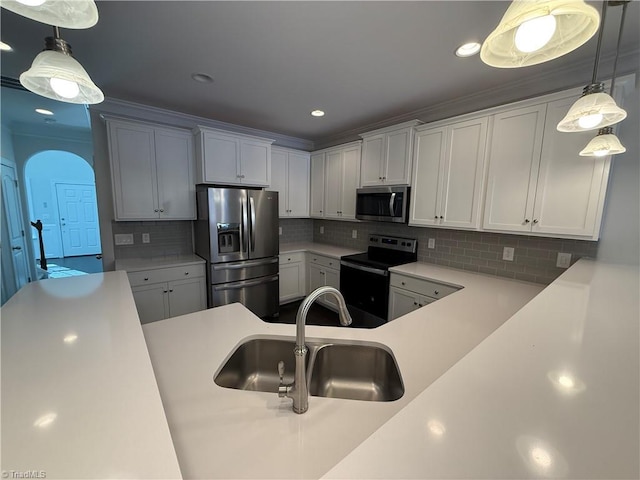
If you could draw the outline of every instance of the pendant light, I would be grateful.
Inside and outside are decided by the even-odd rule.
[[[71,46],[59,36],[59,28],[54,26],[54,36],[45,38],[45,50],[38,54],[34,60],[30,69],[20,75],[20,83],[29,90],[39,95],[63,102],[81,104],[94,104],[102,102],[104,98],[102,91],[94,84],[85,70],[71,55]]]
[[[508,8],[499,24],[483,43],[480,55],[483,62],[491,66],[501,68],[516,68],[539,64],[559,57],[576,49],[585,43],[597,32],[600,21],[598,11],[581,0],[514,0]]]
[[[617,123],[623,120],[627,115],[626,111],[618,106],[613,98],[604,92],[604,83],[597,81],[597,73],[608,2],[604,0],[603,5],[601,27],[599,33],[592,79],[591,84],[584,88],[582,97],[573,104],[566,115],[557,125],[557,130],[563,132],[580,132],[603,128]],[[625,3],[624,1],[612,2],[613,6]],[[624,12],[621,22],[624,18]]]
[[[621,143],[610,126],[599,129],[597,136],[592,139],[583,150],[579,152],[579,156],[594,156],[599,157],[618,154],[626,152],[626,148]],[[628,1],[624,1],[623,5],[615,57],[614,61],[612,78],[611,82],[610,95],[613,96],[619,53]]]
[[[8,10],[36,21],[63,28],[76,29],[90,28],[96,24],[98,20],[98,11],[94,0],[0,0],[0,6]]]

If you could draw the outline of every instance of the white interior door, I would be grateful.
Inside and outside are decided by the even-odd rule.
[[[74,256],[99,254],[101,251],[95,185],[75,184],[56,184],[57,199],[61,230],[64,256]]]
[[[24,226],[21,214],[21,210],[15,169],[12,166],[2,163],[2,184],[3,214],[6,218],[8,230],[14,279],[17,290],[30,281],[29,271],[27,257]]]

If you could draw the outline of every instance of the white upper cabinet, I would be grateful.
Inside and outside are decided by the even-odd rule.
[[[271,169],[271,146],[272,140],[207,128],[199,126],[195,131],[196,138],[197,178],[197,183],[208,183],[268,187],[270,183]]]
[[[195,195],[193,138],[191,132],[148,124],[112,119],[107,121],[115,216],[115,220],[189,220],[195,218]]]
[[[556,126],[576,99],[572,96],[539,105],[515,109],[495,115],[490,151],[490,159],[484,215],[484,229],[511,232],[523,232],[542,235],[594,239],[598,239],[611,158],[581,157],[577,154],[595,134],[595,132],[569,133],[558,132]]]
[[[466,229],[477,229],[479,224],[488,124],[488,116],[433,128],[417,127],[414,149],[414,172],[413,172],[410,225],[424,225]]]
[[[269,189],[279,192],[279,217],[309,217],[309,211],[310,154],[305,152],[275,147],[273,147],[271,153],[271,185]]]
[[[409,185],[411,174],[414,127],[421,122],[417,120],[359,135],[363,138],[362,149],[362,155],[360,171],[360,183],[362,187],[386,185]]]
[[[325,172],[325,152],[321,152],[311,154],[310,165],[311,163],[310,186],[310,217],[323,217],[324,213]]]
[[[361,143],[356,142],[327,150],[324,154],[325,185],[324,194],[324,204],[322,216],[326,218],[341,219],[355,219],[356,191],[359,185],[360,171]],[[312,179],[312,184],[316,181]]]

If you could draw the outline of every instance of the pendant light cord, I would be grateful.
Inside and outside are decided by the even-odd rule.
[[[610,91],[610,96],[613,97],[614,88],[617,68],[619,54],[622,37],[623,30],[626,11],[629,2],[625,2],[622,6],[623,6],[620,23],[619,33],[617,42],[616,51],[613,68],[613,72],[612,77]]]
[[[607,9],[608,0],[604,0],[603,3],[601,19],[600,30],[598,36],[594,67],[591,84],[593,85],[597,83],[597,73],[601,50],[602,41]]]

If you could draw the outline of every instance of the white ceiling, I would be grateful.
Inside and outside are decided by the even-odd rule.
[[[413,117],[429,120],[445,114],[458,114],[567,87],[589,84],[595,53],[596,37],[579,49],[559,59],[536,66],[518,69],[494,69],[483,64],[478,56],[460,60],[453,54],[459,44],[473,40],[482,41],[500,20],[509,3],[504,1],[448,1],[372,1],[262,2],[238,1],[98,1],[100,20],[95,27],[85,30],[62,30],[62,35],[72,46],[74,54],[106,96],[311,140],[322,143],[355,131]],[[2,40],[14,46],[14,52],[2,54],[2,75],[17,78],[44,46],[44,37],[51,34],[51,28],[2,9],[1,18]],[[633,1],[629,6],[622,47],[621,72],[638,68],[640,2]],[[608,77],[617,36],[621,7],[608,8],[601,75]],[[211,84],[196,83],[190,77],[193,72],[206,72],[216,80]],[[318,107],[328,112],[324,118],[310,117],[309,112]],[[13,116],[3,99],[2,118]],[[599,10],[601,2],[592,2]]]

